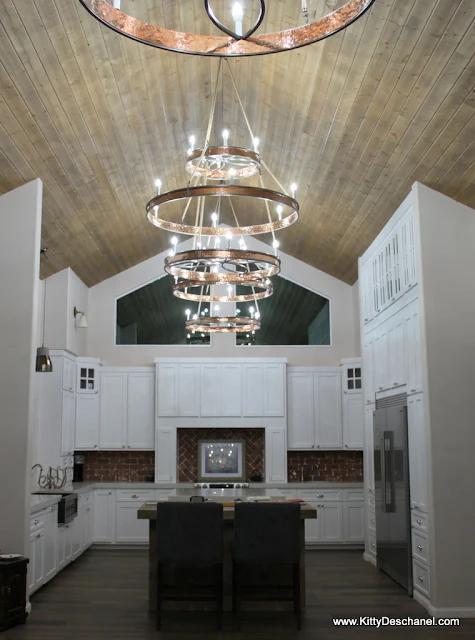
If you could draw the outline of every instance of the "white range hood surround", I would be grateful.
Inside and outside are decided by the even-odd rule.
[[[177,429],[190,428],[243,428],[247,429],[260,428],[265,429],[265,482],[287,482],[287,422],[286,377],[287,358],[157,358],[156,362],[156,431],[155,482],[177,482]]]

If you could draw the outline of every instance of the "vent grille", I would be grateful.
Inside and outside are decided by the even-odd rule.
[[[375,408],[378,409],[387,408],[397,406],[407,406],[407,393],[402,393],[404,394],[399,394],[376,399]]]

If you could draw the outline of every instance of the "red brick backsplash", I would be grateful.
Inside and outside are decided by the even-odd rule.
[[[84,475],[84,481],[107,482],[145,482],[148,476],[154,477],[154,467],[155,455],[153,451],[103,451],[99,452],[89,451],[75,453],[81,453],[85,456]]]
[[[257,428],[253,429],[223,428],[216,429],[201,428],[178,429],[178,482],[196,482],[198,477],[198,440],[244,440],[246,444],[245,448],[246,468],[246,476],[257,475],[264,476],[264,429]]]
[[[289,451],[287,455],[288,467],[288,481],[300,481],[300,468],[303,464],[304,470],[304,481],[352,482],[363,482],[363,452],[359,451]]]

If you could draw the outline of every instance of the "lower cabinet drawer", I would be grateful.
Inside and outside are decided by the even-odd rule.
[[[138,501],[156,500],[156,490],[117,490],[117,501]]]
[[[429,558],[428,537],[414,529],[412,531],[412,555],[419,560],[423,561],[425,563],[429,563]]]
[[[41,511],[43,512],[39,512],[30,518],[30,532],[35,531],[39,529],[44,528],[45,524],[45,511]]]
[[[345,491],[345,495],[344,499],[347,501],[351,501],[364,502],[365,497],[364,494],[364,490],[362,489],[360,490],[349,490]]]
[[[342,501],[342,492],[339,490],[296,490],[296,496],[302,499],[306,502],[331,501]]]
[[[429,531],[428,530],[428,524],[427,515],[417,512],[411,511],[411,526],[416,529],[419,529],[425,532]]]
[[[424,595],[429,598],[430,596],[430,584],[429,569],[421,564],[413,560],[413,586]]]

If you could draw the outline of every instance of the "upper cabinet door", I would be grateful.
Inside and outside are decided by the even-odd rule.
[[[178,364],[178,416],[196,417],[200,415],[200,365],[196,364]]]
[[[374,368],[374,332],[370,332],[365,337],[365,341],[363,347],[364,376],[363,381],[364,395],[366,404],[370,404],[375,402]]]
[[[172,427],[161,428],[157,428],[156,437],[155,472],[155,482],[176,482],[177,464],[177,429]]]
[[[261,417],[265,415],[264,410],[265,406],[264,401],[264,372],[262,364],[242,364],[242,371],[243,397],[243,417]]]
[[[387,387],[396,387],[405,384],[406,380],[404,354],[405,350],[404,331],[404,320],[402,310],[388,320],[388,359],[387,364],[388,376]]]
[[[68,358],[63,358],[63,375],[62,380],[63,390],[71,391],[75,391],[76,385],[76,365],[73,361]]]
[[[267,417],[281,417],[285,415],[285,386],[284,365],[280,364],[264,364],[264,415]]]
[[[75,450],[97,450],[99,443],[99,395],[78,395],[76,399],[76,418],[75,441]]]
[[[102,373],[101,378],[100,411],[100,449],[126,449],[127,413],[127,373]]]
[[[67,391],[62,391],[62,418],[61,441],[61,456],[72,455],[74,452],[75,427],[76,415],[76,398],[74,393]]]
[[[266,481],[271,483],[280,482],[287,482],[287,457],[286,434],[286,430],[283,426],[282,428],[266,428],[265,433],[265,469]]]
[[[216,364],[201,365],[201,383],[200,388],[201,410],[201,416],[206,417],[214,417],[221,416],[223,394],[221,391],[221,381],[222,379],[221,366]]]
[[[404,316],[405,360],[405,370],[408,394],[419,393],[422,389],[422,369],[421,364],[422,360],[421,325],[420,307],[419,298],[412,302],[403,310]]]
[[[315,391],[314,390],[315,412],[316,440],[316,448],[325,449],[341,449],[343,444],[342,431],[342,405],[341,372],[315,373],[314,379]]]
[[[93,394],[97,394],[98,390],[98,381],[99,383],[97,365],[80,362],[77,365],[76,371],[77,383],[76,389],[77,393],[86,394],[88,393]]]
[[[314,374],[311,372],[295,372],[289,371],[287,378],[288,382],[288,448],[297,450],[302,449],[313,449],[315,445],[315,431],[314,400],[313,396],[314,390]]]
[[[127,431],[127,448],[132,449],[146,450],[154,448],[154,433],[155,429],[154,408],[154,373],[132,373],[128,374]]]
[[[240,364],[224,364],[221,368],[221,415],[228,417],[241,417],[242,413],[242,368]]]
[[[344,448],[349,449],[363,449],[363,438],[364,410],[362,394],[348,394],[344,396],[343,407],[343,440]]]
[[[157,415],[160,417],[174,417],[178,416],[178,364],[159,364],[157,368]]]
[[[417,283],[416,252],[413,209],[411,208],[401,221],[398,229],[398,233],[400,237],[399,243],[401,255],[400,258],[401,280],[402,291],[409,289]]]

